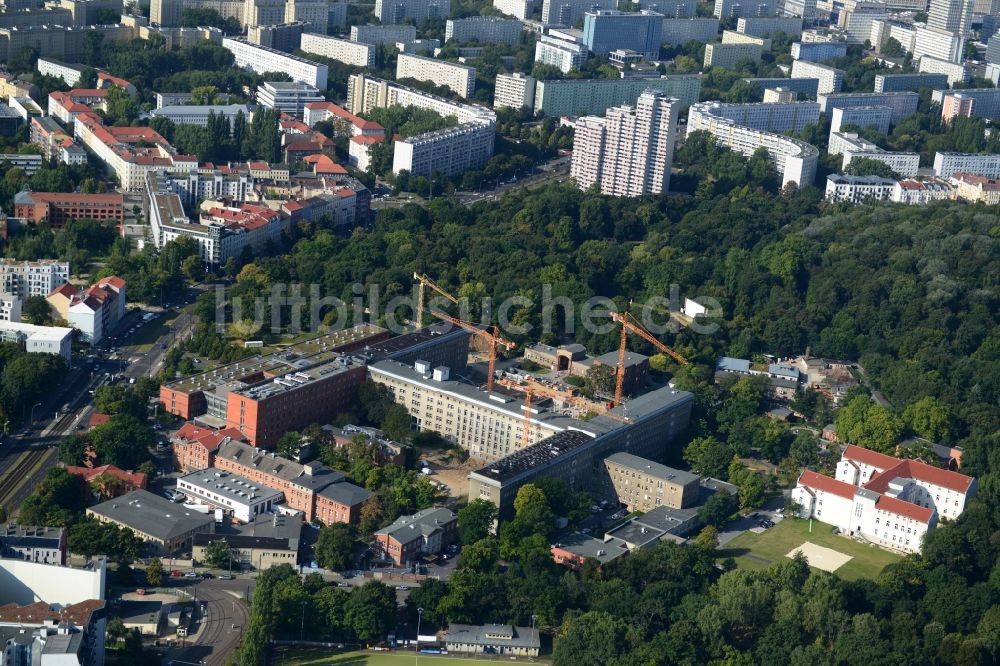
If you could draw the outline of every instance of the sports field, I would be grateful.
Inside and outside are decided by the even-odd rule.
[[[340,652],[324,648],[276,648],[271,663],[288,666],[412,666],[417,663],[427,666],[483,666],[487,664],[495,665],[502,663],[531,663],[527,658],[510,659],[506,657],[497,657],[492,659],[455,657],[436,655],[420,654],[419,659],[413,651],[380,652],[364,651]],[[545,663],[545,659],[535,659],[535,663]]]
[[[829,555],[823,562],[817,561],[818,568],[833,569],[836,575],[849,580],[875,577],[887,565],[900,559],[899,555],[834,534],[832,526],[812,520],[812,532],[809,531],[810,521],[792,518],[787,518],[760,534],[746,532],[729,542],[720,552],[727,557],[735,557],[740,568],[757,569],[765,568],[772,563],[782,561],[794,551],[802,547],[807,557],[811,552],[819,556],[825,548],[842,554],[847,561]]]

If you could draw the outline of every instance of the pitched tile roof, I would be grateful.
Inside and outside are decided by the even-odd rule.
[[[849,444],[843,453],[842,458],[854,461],[884,470],[894,466],[900,461],[897,458],[868,449]]]
[[[854,485],[834,479],[810,470],[804,470],[800,476],[798,483],[806,487],[837,495],[846,499],[853,500],[857,489]]]
[[[929,522],[934,513],[934,510],[901,500],[883,495],[876,500],[876,508],[925,523]]]

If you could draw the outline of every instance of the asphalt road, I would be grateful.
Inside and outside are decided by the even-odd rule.
[[[252,592],[252,583],[246,579],[234,580],[184,580],[170,585],[173,587],[181,587],[197,599],[199,609],[204,601],[204,610],[197,613],[191,636],[185,641],[185,645],[172,647],[163,658],[164,665],[203,664],[207,666],[222,666],[230,654],[239,644],[248,620],[248,606],[244,600],[248,592]]]

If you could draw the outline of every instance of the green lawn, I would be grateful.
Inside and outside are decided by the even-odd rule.
[[[848,538],[833,534],[833,526],[812,520],[812,533],[809,532],[810,520],[785,519],[761,534],[746,532],[728,543],[720,552],[725,556],[734,556],[739,567],[750,569],[766,568],[772,562],[782,561],[791,550],[807,541],[848,555],[853,558],[835,571],[836,575],[849,580],[874,577],[887,565],[899,560],[900,556],[873,546],[865,545]]]
[[[143,324],[129,340],[129,346],[139,353],[147,353],[152,350],[153,345],[158,339],[169,331],[169,325],[173,322],[177,315],[173,313],[159,315],[148,322]]]
[[[286,666],[409,666],[417,662],[417,655],[412,651],[400,650],[392,652],[355,651],[338,653],[334,650],[323,648],[290,648],[278,647],[274,653],[276,658],[274,662]],[[482,659],[420,654],[419,663],[429,666],[461,666],[506,663],[512,663],[508,657],[499,657],[492,659]],[[528,658],[519,658],[516,662],[528,663]],[[536,663],[542,660],[535,659]]]

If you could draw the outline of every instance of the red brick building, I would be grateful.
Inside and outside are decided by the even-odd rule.
[[[318,520],[324,524],[343,522],[356,523],[359,518],[360,507],[372,496],[370,492],[346,481],[343,474],[316,462],[302,464],[253,447],[247,444],[231,440],[220,444],[214,455],[214,465],[217,469],[230,472],[284,493],[286,504],[291,508],[302,511],[306,521]]]
[[[15,197],[15,217],[37,223],[46,223],[54,229],[62,228],[68,221],[87,218],[103,222],[111,222],[116,225],[124,223],[124,207],[122,194],[99,194],[32,192],[19,192]]]
[[[191,423],[186,423],[175,433],[171,439],[173,445],[175,462],[178,469],[184,473],[206,469],[213,466],[215,454],[219,446],[225,441],[245,441],[243,434],[238,430],[230,428],[222,429],[203,428]]]
[[[66,469],[70,474],[83,477],[85,481],[89,484],[100,477],[109,477],[112,482],[100,485],[104,486],[100,490],[101,494],[107,498],[119,496],[146,487],[147,479],[146,474],[141,472],[127,471],[110,464],[97,467],[87,467],[67,466]]]
[[[436,555],[457,539],[457,515],[449,509],[442,507],[433,507],[419,512],[411,516],[402,516],[390,525],[381,529],[375,533],[377,555],[386,560],[391,560],[398,567],[416,561],[424,555]]]

